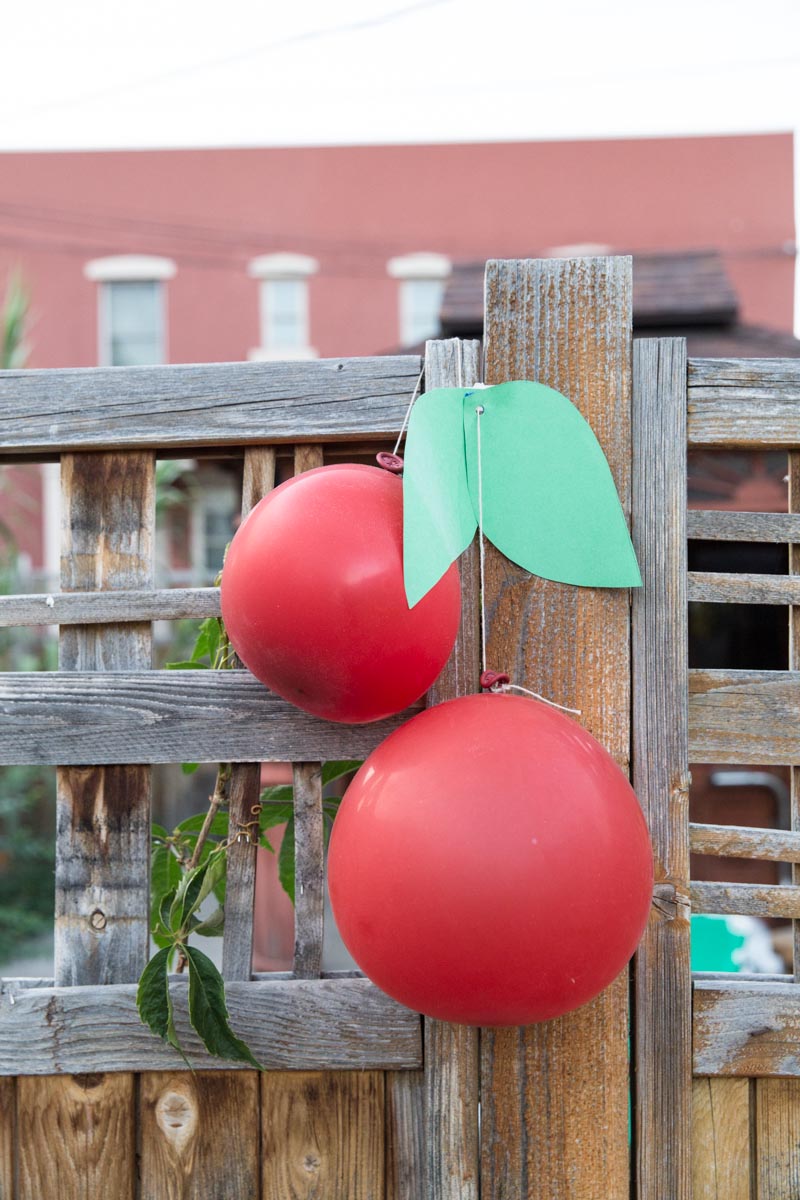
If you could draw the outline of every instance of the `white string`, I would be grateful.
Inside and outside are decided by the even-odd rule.
[[[485,601],[485,539],[483,529],[482,447],[481,442],[481,418],[485,410],[483,404],[475,407],[476,416],[477,454],[478,512],[479,562],[482,664],[483,673],[487,671],[486,606]],[[529,689],[515,684],[498,682],[488,689],[494,693],[520,692],[541,701],[550,706],[575,715],[581,715],[581,710],[568,707],[551,700]]]
[[[424,372],[424,370],[420,372],[416,382],[412,396],[404,417],[403,422],[394,447],[393,454],[397,455],[399,447],[407,426],[415,402],[419,393]]]

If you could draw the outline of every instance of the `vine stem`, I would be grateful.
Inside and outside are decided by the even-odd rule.
[[[209,806],[191,857],[185,870],[190,871],[198,866],[201,853],[212,827],[214,819],[220,807],[227,799],[227,792],[232,770],[231,764],[221,764],[218,769],[214,791],[209,800]],[[176,973],[183,973],[188,961],[182,948],[179,953],[176,967]]]

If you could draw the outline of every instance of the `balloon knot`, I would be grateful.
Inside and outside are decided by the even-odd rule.
[[[404,468],[404,461],[402,457],[393,453],[381,452],[376,455],[376,461],[381,468],[397,475],[401,474]]]
[[[504,685],[510,683],[510,676],[503,672],[499,672],[491,670],[484,670],[480,677],[480,687],[485,690],[493,690],[498,689]]]

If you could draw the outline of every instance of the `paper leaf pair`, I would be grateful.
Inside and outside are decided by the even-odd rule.
[[[595,587],[640,587],[640,573],[610,469],[593,431],[572,403],[558,392],[536,382],[515,381],[484,389],[441,388],[421,395],[411,412],[404,457],[404,571],[407,600],[411,608],[430,590],[473,539],[479,516],[477,405],[484,406],[480,420],[483,526],[486,537],[511,560],[540,577],[570,584]]]

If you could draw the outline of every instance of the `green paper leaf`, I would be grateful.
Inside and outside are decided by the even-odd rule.
[[[187,945],[184,949],[189,965],[189,1016],[192,1025],[210,1054],[228,1060],[245,1062],[259,1070],[263,1069],[244,1042],[235,1035],[229,1024],[222,976],[209,958],[197,949]]]
[[[404,574],[406,595],[409,607],[413,607],[438,581],[449,567],[469,545],[475,533],[477,522],[467,483],[463,421],[463,400],[466,389],[435,389],[420,396],[411,412],[404,454],[403,493],[404,519]]]
[[[463,406],[469,489],[476,515],[478,511],[477,430],[476,405],[484,406],[480,424],[484,533],[509,559],[541,577],[569,584],[596,587],[640,587],[641,578],[625,520],[608,463],[591,428],[573,404],[558,392],[539,383],[519,380],[466,394]]]

